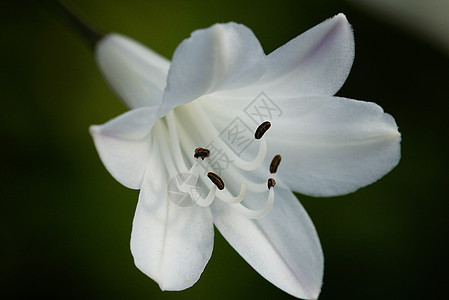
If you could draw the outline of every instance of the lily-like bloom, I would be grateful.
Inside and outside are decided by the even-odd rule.
[[[96,47],[96,57],[100,68],[110,85],[131,110],[100,126],[92,126],[90,130],[102,161],[113,177],[128,188],[141,189],[132,228],[131,249],[137,267],[158,283],[162,290],[183,290],[193,285],[199,278],[211,256],[215,225],[223,236],[254,269],[279,288],[299,298],[316,299],[320,292],[323,274],[323,255],[318,236],[312,222],[292,191],[315,196],[333,196],[349,193],[377,180],[392,169],[400,160],[400,137],[394,119],[375,104],[333,96],[346,80],[354,58],[353,32],[344,15],[340,14],[309,30],[267,56],[252,31],[245,26],[233,23],[219,24],[195,32],[178,46],[171,62],[132,40],[117,34],[106,35]]]

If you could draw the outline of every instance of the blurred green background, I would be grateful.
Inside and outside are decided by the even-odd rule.
[[[100,162],[88,131],[88,125],[102,123],[126,110],[106,85],[96,67],[92,53],[73,32],[66,28],[55,15],[43,9],[38,1],[1,1],[0,80],[1,102],[0,118],[2,207],[0,211],[1,254],[0,275],[0,295],[6,299],[42,296],[46,298],[108,299],[247,299],[251,297],[269,299],[294,299],[262,278],[216,233],[214,255],[196,286],[182,292],[161,292],[156,284],[134,267],[129,248],[130,231],[138,192],[124,188],[109,175]],[[387,18],[362,5],[353,6],[350,1],[301,1],[297,0],[257,1],[222,1],[202,0],[180,1],[146,0],[123,1],[113,0],[73,0],[69,2],[102,30],[124,33],[140,41],[170,59],[178,44],[194,30],[217,22],[236,21],[254,30],[267,54],[309,28],[340,12],[344,12],[354,28],[356,43],[356,57],[352,71],[345,85],[338,95],[376,102],[395,117],[403,137],[401,162],[393,171],[376,183],[347,196],[323,199],[298,195],[318,229],[325,256],[325,277],[320,299],[441,299],[446,292],[448,258],[448,148],[449,54],[438,43],[395,23],[394,14]]]

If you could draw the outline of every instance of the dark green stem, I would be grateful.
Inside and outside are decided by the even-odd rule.
[[[60,1],[56,0],[42,0],[42,3],[50,10],[54,12],[71,28],[85,41],[92,50],[95,49],[96,44],[103,38],[104,34],[94,28],[84,20],[80,17],[79,13],[75,13],[73,9],[68,7],[68,5]]]

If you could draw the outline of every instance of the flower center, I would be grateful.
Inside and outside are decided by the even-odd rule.
[[[229,174],[233,181],[241,181],[239,194],[234,196],[225,181],[217,174],[212,171],[208,161],[210,156],[215,154],[211,150],[200,147],[195,147],[186,130],[186,124],[192,125],[197,128],[202,128],[193,122],[183,122],[175,116],[176,112],[172,111],[154,125],[154,130],[168,174],[171,179],[168,186],[168,199],[179,206],[197,205],[203,207],[209,206],[216,200],[225,202],[238,212],[250,218],[255,219],[265,216],[272,208],[274,201],[274,188],[276,184],[275,175],[281,161],[281,156],[277,155],[272,159],[269,169],[272,177],[261,183],[254,182],[246,178],[238,171]],[[267,144],[264,138],[265,134],[271,126],[271,122],[265,121],[255,130],[254,139],[259,145],[258,153],[252,161],[247,161],[236,155],[232,155],[233,166],[244,171],[254,171],[261,166],[267,155]],[[265,203],[261,208],[253,209],[241,203],[247,194],[247,190],[257,194],[266,193],[267,197]],[[185,157],[192,162],[191,167],[187,167]],[[187,149],[194,149],[194,153],[189,155]],[[202,124],[206,126],[211,124]]]

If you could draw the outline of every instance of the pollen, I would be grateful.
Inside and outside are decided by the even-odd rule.
[[[255,136],[254,134],[255,139],[261,139],[263,136],[268,130],[271,126],[271,123],[268,121],[266,121],[259,125],[255,132]]]
[[[194,150],[194,158],[201,158],[203,160],[208,157],[210,156],[210,150],[207,150],[209,149],[199,147]]]
[[[267,185],[269,190],[270,189],[276,185],[276,181],[272,178],[270,178],[267,180]]]
[[[276,155],[272,160],[272,161],[269,168],[271,174],[275,174],[276,173],[281,161],[281,155]]]
[[[221,177],[215,173],[211,172],[210,171],[207,175],[208,178],[216,185],[219,190],[223,190],[225,186],[223,181]]]

